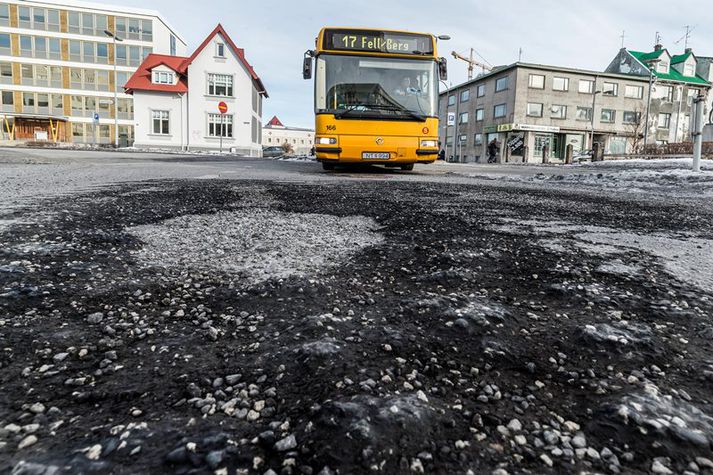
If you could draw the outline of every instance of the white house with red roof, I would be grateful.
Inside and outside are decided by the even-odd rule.
[[[263,126],[262,135],[262,144],[264,147],[275,146],[281,146],[284,148],[286,143],[290,146],[295,154],[310,154],[314,144],[315,133],[314,129],[285,126],[275,115],[268,123]]]
[[[135,146],[140,148],[194,150],[222,150],[249,156],[261,156],[262,150],[262,99],[268,97],[264,85],[245,57],[244,50],[237,46],[219,23],[190,57],[150,54],[125,85],[126,93],[134,95]],[[227,107],[227,111],[220,113],[220,103]]]

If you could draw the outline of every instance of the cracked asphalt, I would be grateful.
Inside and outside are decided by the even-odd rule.
[[[704,180],[666,177],[664,194],[655,179],[633,191],[598,183],[599,167],[480,166],[440,164],[406,173],[368,169],[325,173],[317,163],[99,152],[0,150],[0,442],[0,472],[19,474],[94,473],[342,474],[355,473],[713,473],[712,253],[713,215]],[[618,175],[615,166],[602,175]]]

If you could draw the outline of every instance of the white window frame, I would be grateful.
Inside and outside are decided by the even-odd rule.
[[[206,82],[207,86],[207,95],[219,97],[234,97],[234,75],[213,73],[208,73]],[[220,94],[216,92],[219,87],[225,87],[225,94]]]
[[[152,135],[159,135],[166,136],[170,135],[170,111],[166,110],[157,110],[151,109],[151,127]],[[166,131],[165,133],[163,125],[165,121],[166,127]],[[156,132],[156,128],[157,122],[159,126]]]
[[[617,97],[618,95],[619,85],[618,83],[608,82],[604,82],[602,86],[602,96]],[[610,90],[606,90],[608,86],[611,86]]]
[[[171,85],[175,84],[174,73],[169,71],[153,71],[153,84],[164,84]]]
[[[503,104],[498,104],[494,105],[493,110],[493,118],[495,119],[507,117],[508,112],[507,111],[507,104],[505,103],[501,103]],[[500,107],[503,112],[503,113],[499,115],[497,111],[498,111]]]
[[[527,108],[526,115],[530,117],[542,117],[543,115],[544,105],[541,103],[527,103]],[[538,107],[538,111],[533,112],[533,106]]]
[[[529,74],[528,84],[529,88],[536,89],[544,89],[545,87],[546,77],[545,75],[535,74]],[[537,85],[539,84],[536,80],[536,79],[540,79],[541,81],[541,85]]]
[[[225,44],[221,42],[216,42],[215,45],[215,56],[219,58],[224,58],[226,57],[225,52]]]
[[[218,138],[222,136],[215,132],[215,126],[212,134],[209,126],[212,124],[217,125],[221,125],[221,129],[224,133],[223,138],[234,138],[234,127],[233,114],[220,114],[209,113],[207,116],[207,125],[206,130],[208,137],[214,138]],[[225,129],[226,124],[230,126],[229,130],[229,134],[225,133],[226,127]]]
[[[568,107],[565,105],[557,104],[553,104],[550,108],[550,117],[553,119],[563,120],[567,118]],[[555,110],[555,108],[559,108],[558,110],[562,111],[563,113],[564,114],[558,115],[556,115]]]
[[[553,91],[567,92],[569,89],[569,78],[557,76],[556,76],[554,77],[553,78]],[[561,87],[558,87],[558,81],[561,81],[562,83]]]
[[[671,123],[671,118],[672,114],[668,113],[659,113],[657,123],[658,127],[664,129],[670,129]]]
[[[594,90],[594,80],[580,79],[579,81],[578,88],[578,92],[584,94],[592,94]],[[585,85],[588,87],[583,88],[583,85]]]
[[[625,85],[625,91],[624,96],[627,98],[638,99],[642,99],[644,95],[644,87],[636,85]],[[636,91],[635,93],[632,91]]]

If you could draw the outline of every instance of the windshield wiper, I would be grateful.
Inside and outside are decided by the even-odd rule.
[[[422,115],[410,110],[393,105],[383,104],[362,104],[351,108],[343,110],[335,114],[335,118],[340,119],[352,112],[367,112],[370,110],[383,110],[403,113],[412,118],[422,122],[426,120],[426,116]]]

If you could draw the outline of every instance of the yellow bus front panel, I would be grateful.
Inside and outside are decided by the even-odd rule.
[[[336,119],[332,114],[319,114],[316,119],[316,152],[318,161],[341,163],[380,163],[384,164],[429,163],[436,160],[438,153],[438,118],[429,118],[424,121],[378,120],[366,120]]]

